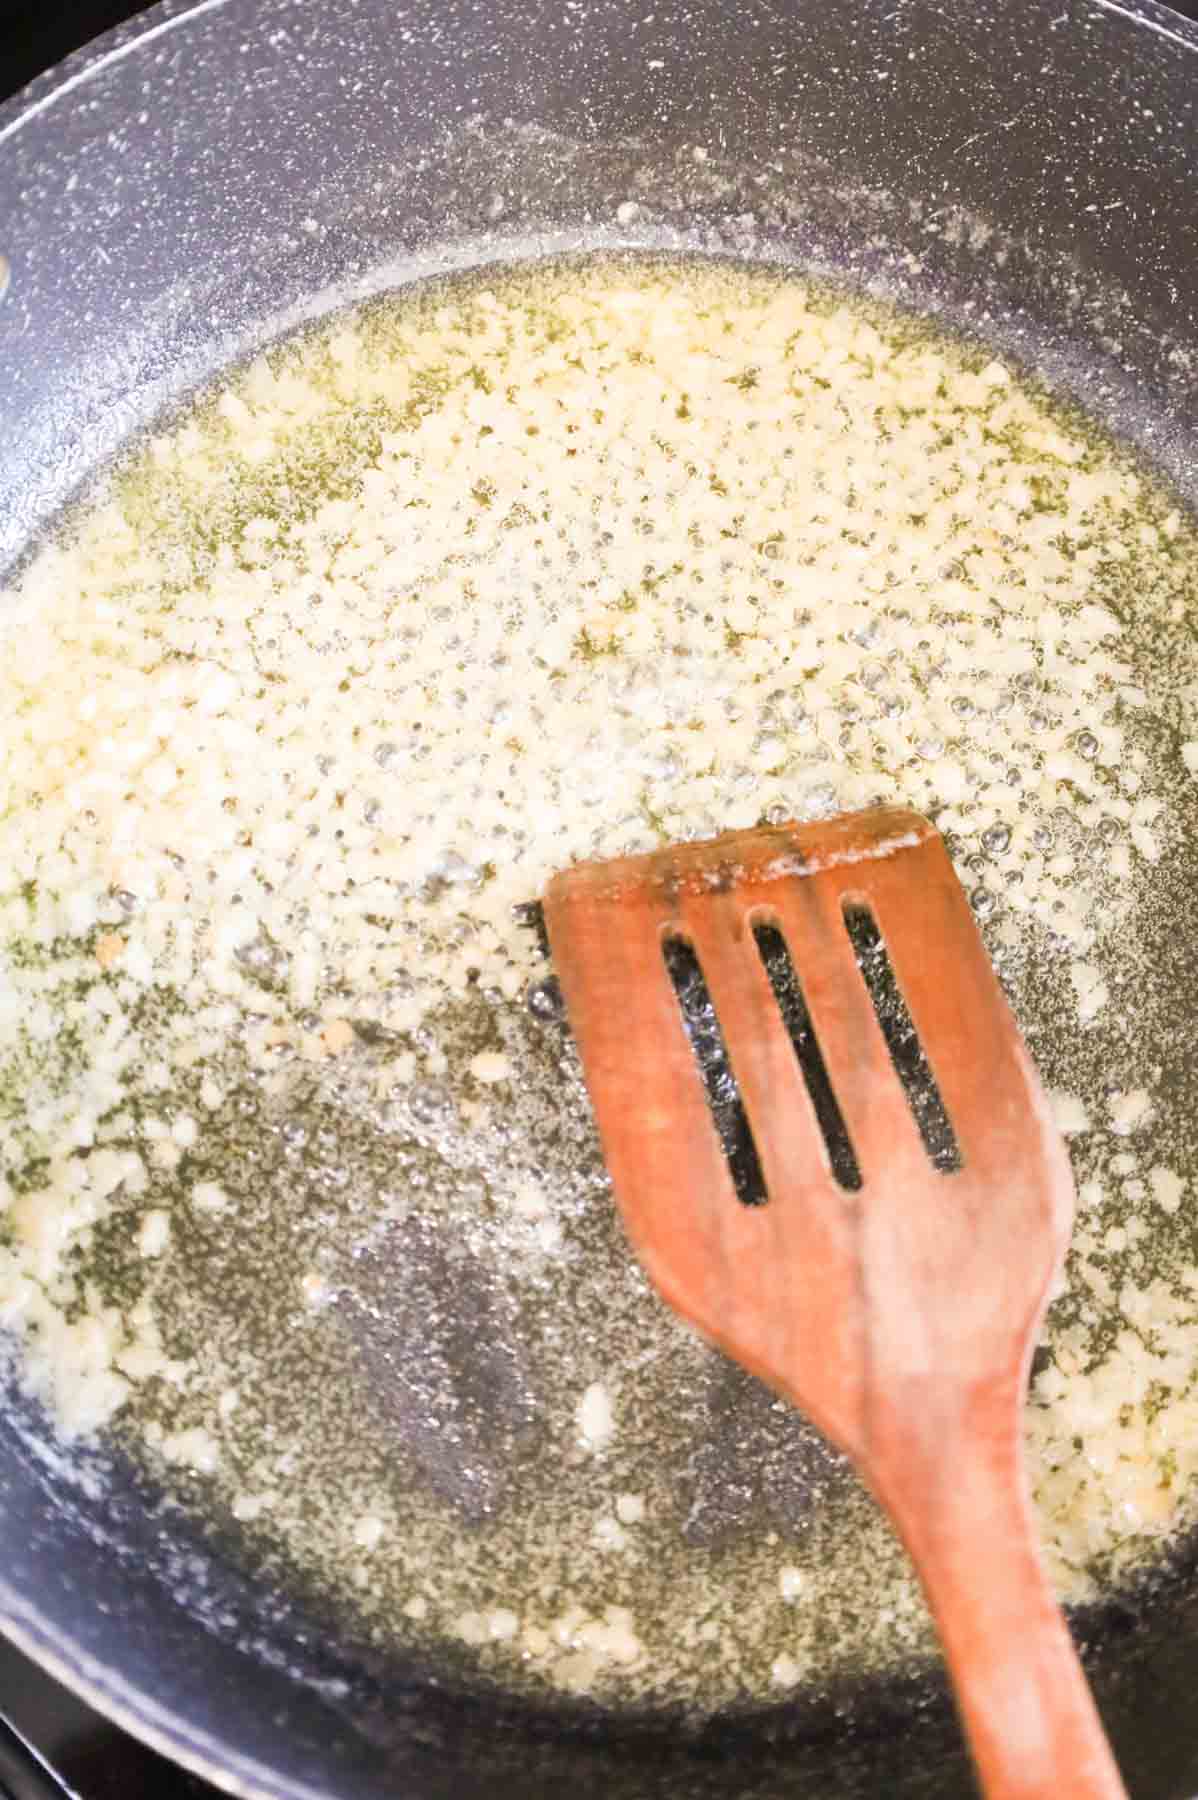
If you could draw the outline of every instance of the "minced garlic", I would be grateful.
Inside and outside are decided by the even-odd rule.
[[[929,1651],[928,1621],[894,1542],[836,1458],[683,1332],[650,1292],[619,1234],[537,935],[519,912],[561,865],[776,818],[903,800],[935,817],[1041,1055],[1082,1177],[1079,1232],[1027,1422],[1037,1497],[1061,1591],[1080,1596],[1187,1520],[1198,1442],[1189,1191],[1152,1057],[1129,1069],[1118,1036],[1149,894],[1181,842],[1198,759],[1198,672],[1184,631],[1156,650],[1135,604],[1183,621],[1196,555],[1191,525],[1129,460],[1029,389],[1008,363],[798,280],[711,266],[617,263],[553,267],[379,304],[260,356],[136,454],[3,600],[0,667],[0,1318],[27,1336],[29,1377],[69,1431],[114,1425],[271,1552],[274,1543],[371,1620],[537,1684],[714,1705]],[[1175,743],[1148,730],[1166,701]]]

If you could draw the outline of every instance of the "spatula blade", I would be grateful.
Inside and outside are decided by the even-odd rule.
[[[876,1239],[884,1262],[906,1250],[925,1264],[929,1208],[945,1255],[944,1280],[960,1282],[971,1250],[961,1233],[976,1226],[980,1255],[994,1226],[981,1220],[1000,1177],[1013,1197],[1010,1230],[1030,1232],[1039,1261],[1024,1261],[999,1298],[1020,1331],[1040,1309],[1066,1242],[1071,1212],[1068,1169],[1044,1097],[939,835],[925,819],[907,809],[877,808],[825,822],[769,826],[565,871],[548,888],[543,909],[550,945],[590,1092],[613,1186],[632,1243],[664,1298],[703,1333],[797,1402],[850,1452],[861,1441],[866,1265],[862,1237]],[[671,937],[690,944],[707,984],[764,1176],[766,1204],[746,1207],[737,1196],[664,954]],[[956,1135],[962,1166],[949,1178],[933,1167],[845,926],[847,907],[872,914]],[[775,926],[786,943],[860,1172],[859,1192],[838,1185],[817,1114],[755,940],[761,925]],[[867,1210],[880,1203],[912,1217],[875,1221]]]

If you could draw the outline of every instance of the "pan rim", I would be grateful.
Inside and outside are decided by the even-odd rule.
[[[0,104],[0,146],[6,146],[23,128],[108,67],[145,49],[150,43],[200,17],[237,4],[239,0],[158,0],[134,18],[104,32],[40,74]],[[1136,29],[1143,29],[1184,52],[1198,55],[1198,24],[1160,0],[1084,0],[1096,12],[1117,18]]]

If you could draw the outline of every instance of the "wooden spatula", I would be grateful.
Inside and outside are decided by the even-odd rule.
[[[642,1262],[667,1301],[713,1342],[792,1401],[849,1454],[906,1542],[937,1623],[983,1790],[995,1800],[1078,1800],[1125,1793],[1039,1553],[1022,1458],[1021,1419],[1036,1334],[1070,1234],[1074,1191],[1065,1150],[938,833],[916,813],[881,808],[814,825],[765,827],[561,873],[543,901],[548,936],[625,1225]],[[741,1201],[667,961],[675,939],[690,947],[718,1022],[764,1184],[764,1204]],[[942,1156],[900,1080],[890,1046],[917,1034],[956,1147]],[[762,926],[781,934],[809,1016],[808,1054],[801,1064],[758,942]],[[878,1012],[849,933],[863,922],[893,970],[900,1028]]]

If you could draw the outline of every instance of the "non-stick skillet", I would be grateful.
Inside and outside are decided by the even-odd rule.
[[[0,442],[0,568],[17,565],[67,501],[130,435],[236,354],[345,297],[453,267],[571,247],[637,242],[788,259],[885,291],[988,335],[1145,449],[1193,503],[1198,497],[1198,29],[1148,0],[960,0],[774,0],[733,9],[712,0],[505,0],[467,6],[439,0],[204,0],[160,7],[76,57],[0,111]],[[12,1383],[0,1429],[0,1620],[20,1644],[130,1728],[233,1791],[250,1794],[486,1800],[557,1795],[749,1797],[966,1794],[970,1783],[943,1693],[922,1681],[843,1692],[746,1720],[610,1719],[597,1710],[540,1716],[496,1693],[435,1688],[420,1667],[371,1651],[288,1595],[267,1590],[133,1471],[110,1460],[62,1457]],[[1100,1698],[1134,1794],[1174,1799],[1198,1791],[1198,1556],[1182,1544],[1169,1568],[1135,1597],[1079,1621]],[[696,141],[712,148],[704,165],[685,154]]]

